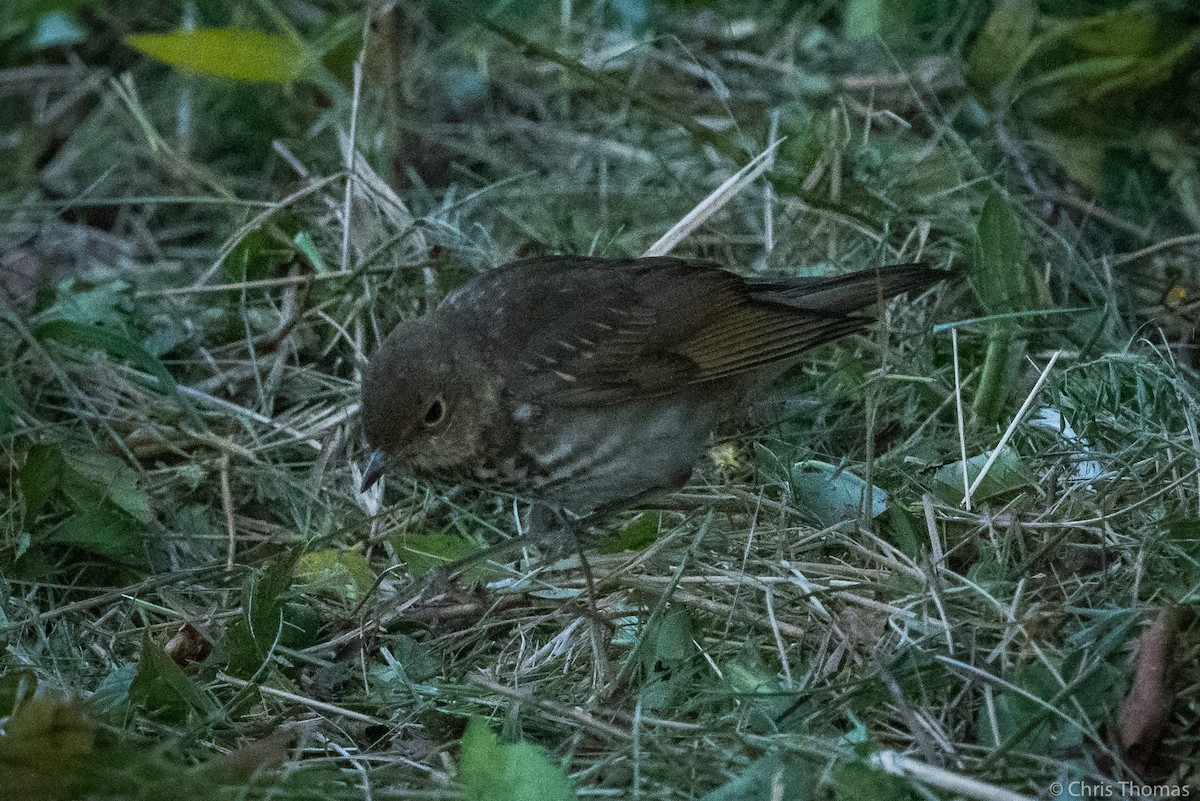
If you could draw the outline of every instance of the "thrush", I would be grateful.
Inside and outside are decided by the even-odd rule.
[[[684,485],[721,423],[742,411],[750,394],[799,360],[807,350],[865,328],[872,318],[857,313],[878,301],[933,285],[948,274],[917,264],[896,265],[833,277],[741,276],[708,263],[674,258],[610,259],[558,256],[520,261],[480,274],[452,293],[432,312],[397,325],[370,360],[363,385],[361,423],[373,452],[363,479],[363,490],[376,483],[388,464],[446,484],[470,484],[512,495],[577,518]]]

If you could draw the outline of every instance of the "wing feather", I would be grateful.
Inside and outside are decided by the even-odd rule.
[[[917,265],[902,265],[829,278],[788,278],[747,280],[712,265],[670,258],[613,260],[554,257],[502,268],[521,282],[512,294],[537,300],[520,314],[510,309],[508,339],[519,339],[521,374],[515,377],[522,397],[568,405],[600,405],[665,396],[691,386],[733,379],[759,369],[794,361],[805,351],[864,328],[871,319],[851,314],[881,299],[932,285],[946,274]],[[502,303],[506,287],[488,289]]]

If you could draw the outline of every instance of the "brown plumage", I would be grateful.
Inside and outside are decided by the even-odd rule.
[[[806,350],[862,329],[871,318],[854,314],[877,301],[930,286],[948,275],[919,265],[898,265],[827,278],[782,276],[745,278],[706,263],[671,258],[607,259],[561,256],[520,261],[477,276],[448,296],[433,312],[398,325],[371,359],[363,387],[363,426],[368,441],[376,450],[363,481],[368,487],[382,474],[384,461],[442,481],[482,485],[577,515],[610,508],[652,492],[677,488],[685,482],[720,422],[736,414],[752,389],[796,362]]]

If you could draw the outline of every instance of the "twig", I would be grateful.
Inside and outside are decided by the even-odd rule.
[[[642,254],[645,258],[666,255],[688,235],[723,207],[742,189],[756,179],[772,166],[775,149],[786,140],[780,139],[773,143],[699,203]]]
[[[970,495],[971,491],[969,480],[967,460],[964,417],[964,409],[962,399],[962,386],[957,336],[957,329],[951,329],[953,366],[955,385],[955,392],[956,416],[959,438],[964,494],[965,507],[967,511],[971,511]]]
[[[229,452],[224,452],[220,461],[220,483],[222,508],[225,518],[227,537],[227,552],[226,565],[227,569],[232,570],[235,564],[236,536],[235,514],[229,472],[230,461]]]
[[[217,679],[242,689],[255,689],[261,694],[296,703],[316,711],[348,718],[372,725],[391,726],[392,722],[386,719],[375,717],[339,706],[294,693],[255,683],[234,677],[222,672],[217,672]]]
[[[891,775],[914,779],[954,794],[984,801],[1033,801],[1032,797],[992,784],[984,782],[912,759],[892,751],[883,751],[871,756],[868,762],[871,766]]]
[[[971,496],[978,487],[998,457],[1000,453],[1014,433],[1017,426],[1024,417],[1048,376],[1050,371],[1063,351],[1059,350],[1054,353],[1022,405],[986,461],[983,468],[970,486],[964,499],[964,504],[969,505]]]

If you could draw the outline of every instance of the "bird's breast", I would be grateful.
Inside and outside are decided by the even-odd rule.
[[[525,486],[524,496],[560,505],[579,513],[658,489],[674,489],[684,482],[707,447],[713,431],[724,415],[724,406],[706,399],[687,396],[581,408],[568,407],[544,409],[519,426],[516,454],[487,469],[518,476]]]

